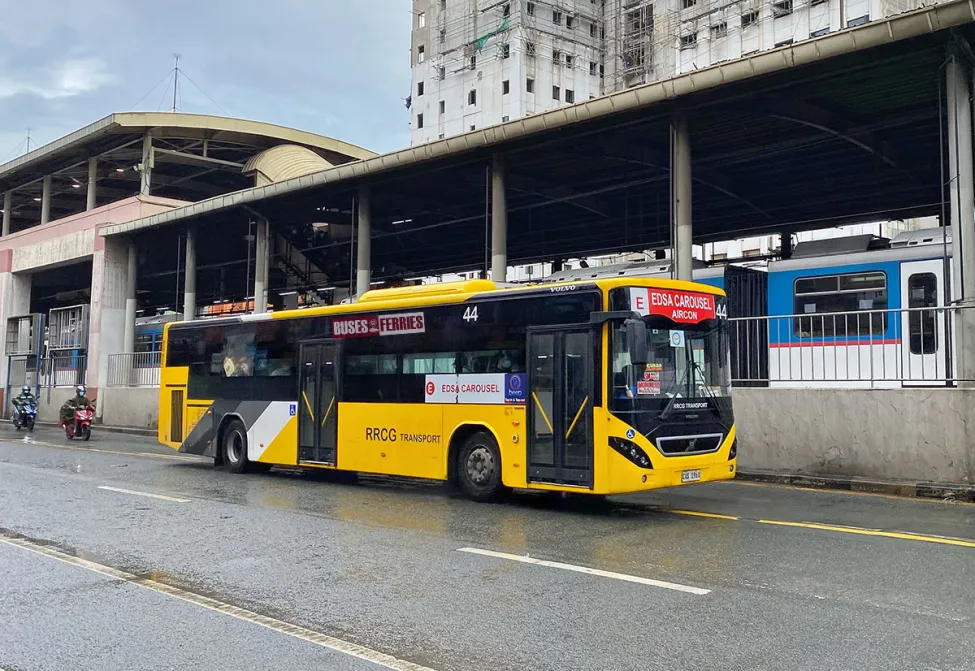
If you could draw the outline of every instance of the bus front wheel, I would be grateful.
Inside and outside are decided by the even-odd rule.
[[[239,420],[233,420],[228,424],[223,433],[222,450],[223,462],[231,473],[244,473],[248,470],[247,449],[247,434],[244,426]]]
[[[494,438],[487,432],[478,432],[471,435],[464,443],[458,453],[457,472],[458,481],[463,492],[473,500],[485,502],[495,500],[502,490],[500,451]]]

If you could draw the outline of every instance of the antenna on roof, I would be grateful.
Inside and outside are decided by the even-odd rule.
[[[173,100],[172,111],[174,114],[177,110],[177,95],[178,89],[179,69],[178,65],[180,57],[180,54],[174,54],[175,63],[174,70],[174,81]]]

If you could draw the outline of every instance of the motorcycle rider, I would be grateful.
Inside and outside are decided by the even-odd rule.
[[[36,405],[36,399],[31,390],[30,386],[25,384],[22,387],[20,394],[13,399],[13,403],[15,412],[18,416],[22,408],[28,407],[31,405]]]
[[[73,422],[75,410],[79,408],[85,408],[92,404],[86,395],[86,388],[83,384],[76,387],[76,395],[68,400],[61,406],[60,413],[62,423],[68,423]]]

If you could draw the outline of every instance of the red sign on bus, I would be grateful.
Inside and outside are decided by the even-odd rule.
[[[371,315],[336,318],[332,320],[332,333],[335,338],[399,335],[425,332],[424,312],[419,312],[388,315]]]
[[[697,323],[704,320],[715,318],[715,295],[701,293],[652,288],[630,288],[630,304],[631,310],[644,316],[649,315],[662,315],[678,323]]]

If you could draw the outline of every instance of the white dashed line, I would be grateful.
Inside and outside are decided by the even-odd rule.
[[[558,562],[538,559],[530,557],[468,547],[458,548],[459,552],[469,553],[510,560],[528,564],[560,569],[580,573],[667,589],[701,596],[709,594],[711,590],[674,583],[591,568]]]
[[[151,498],[173,502],[185,503],[190,501],[190,499],[180,498],[163,495],[137,491],[107,486],[98,486],[98,489],[131,495]]]

